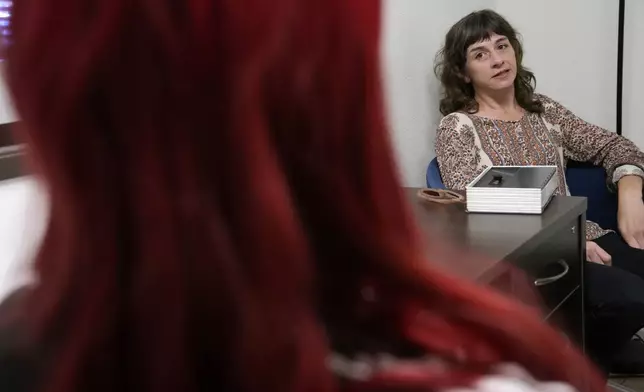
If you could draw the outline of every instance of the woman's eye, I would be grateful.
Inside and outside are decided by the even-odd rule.
[[[483,54],[484,53],[480,52],[475,55],[475,59],[480,60],[483,58]]]
[[[503,43],[505,44],[500,44],[498,48],[501,50],[503,50],[507,48],[508,46],[508,44]]]

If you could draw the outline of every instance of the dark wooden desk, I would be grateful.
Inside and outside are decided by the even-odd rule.
[[[585,198],[571,197],[555,197],[542,215],[468,214],[461,204],[444,205],[423,201],[416,197],[417,189],[408,188],[406,192],[416,220],[428,240],[427,250],[430,261],[459,276],[494,286],[499,282],[508,280],[508,263],[525,272],[546,306],[546,318],[564,331],[583,349],[584,343],[584,295],[583,276],[585,253],[585,214],[587,203]],[[450,243],[454,246],[486,257],[455,257],[455,253],[445,252],[444,242]]]

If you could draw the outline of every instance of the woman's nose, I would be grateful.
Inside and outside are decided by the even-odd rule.
[[[497,53],[493,53],[491,56],[492,66],[496,68],[502,66],[504,62],[503,58]]]

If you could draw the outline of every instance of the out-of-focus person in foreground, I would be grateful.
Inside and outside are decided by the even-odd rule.
[[[234,0],[16,0],[12,22],[12,45],[8,48],[7,77],[22,122],[20,137],[28,143],[32,166],[46,186],[51,205],[50,221],[36,260],[37,282],[15,294],[4,303],[0,334],[0,387],[2,391],[92,392],[227,391],[441,391],[445,390],[602,391],[602,381],[579,352],[568,350],[557,332],[544,325],[536,312],[495,293],[433,270],[422,250],[396,174],[383,113],[379,64],[380,4],[374,0]]]

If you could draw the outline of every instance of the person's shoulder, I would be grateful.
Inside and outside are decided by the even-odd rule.
[[[464,126],[471,126],[472,122],[471,118],[467,114],[460,112],[453,112],[443,117],[440,122],[439,126],[439,130],[446,132],[460,132]]]
[[[473,385],[465,388],[447,389],[442,390],[441,392],[488,392],[497,391],[520,392],[578,392],[575,388],[567,383],[547,381],[546,382],[535,379],[529,372],[519,365],[513,364],[500,364],[492,374],[485,375],[475,381]]]
[[[540,102],[543,106],[546,114],[551,111],[555,110],[561,106],[561,104],[549,96],[541,93],[535,93],[534,95],[534,99]]]
[[[445,389],[440,392],[491,392],[495,391],[518,392],[578,392],[575,388],[568,384],[560,382],[530,382],[513,377],[503,376],[488,376],[480,378],[473,386],[466,388]]]

